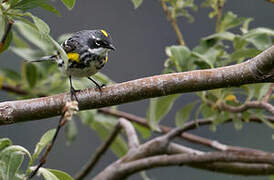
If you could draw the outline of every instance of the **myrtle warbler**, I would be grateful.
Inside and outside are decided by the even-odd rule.
[[[38,62],[48,60],[55,61],[62,72],[66,74],[69,78],[71,95],[77,99],[75,94],[76,90],[73,88],[72,81],[71,77],[86,77],[92,81],[100,90],[103,85],[100,85],[94,80],[90,77],[99,71],[104,66],[108,59],[108,52],[111,50],[115,50],[112,40],[109,34],[104,30],[85,30],[74,33],[71,37],[64,41],[61,45],[67,55],[68,59],[68,65],[65,69],[64,61],[59,54],[54,55],[50,56],[46,56],[31,62]]]

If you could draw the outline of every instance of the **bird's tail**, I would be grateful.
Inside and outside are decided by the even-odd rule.
[[[55,63],[58,59],[58,56],[57,55],[53,55],[51,56],[44,56],[36,60],[25,60],[25,61],[30,63],[35,62],[51,61],[55,61]]]

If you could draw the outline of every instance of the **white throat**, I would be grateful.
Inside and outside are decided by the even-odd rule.
[[[104,48],[100,47],[101,48],[90,49],[89,47],[89,52],[93,54],[95,54],[101,56],[106,56],[109,50],[109,49]]]

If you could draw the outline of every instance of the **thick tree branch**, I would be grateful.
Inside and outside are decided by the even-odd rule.
[[[257,56],[243,63],[219,68],[204,70],[198,70],[186,72],[160,75],[139,79],[117,84],[110,85],[102,89],[102,92],[93,88],[83,90],[77,93],[77,96],[79,100],[79,110],[98,108],[115,105],[155,97],[163,96],[171,94],[190,92],[235,86],[251,83],[274,82],[274,45]],[[25,100],[4,102],[0,104],[0,124],[8,124],[31,120],[35,120],[60,115],[62,108],[69,99],[70,101],[70,93],[64,93],[62,94],[40,98]]]
[[[168,133],[162,136],[153,139],[137,147],[135,151],[130,151],[122,158],[113,163],[97,175],[93,180],[120,180],[125,179],[129,176],[140,171],[157,167],[166,166],[179,166],[184,165],[211,170],[228,171],[232,171],[224,168],[225,166],[229,167],[230,166],[235,168],[239,166],[248,165],[244,168],[251,167],[254,165],[259,166],[265,170],[264,172],[268,172],[266,168],[273,169],[274,161],[274,155],[270,153],[257,153],[251,154],[247,151],[248,152],[216,152],[206,153],[197,151],[190,149],[186,149],[175,144],[171,143],[171,140],[178,135],[193,125],[190,123],[183,128],[174,129]],[[244,172],[248,172],[246,168]],[[173,155],[169,153],[176,153]]]
[[[256,164],[263,164],[267,163],[273,167],[274,159],[274,155],[257,156],[253,156],[234,153],[222,152],[214,152],[210,153],[205,153],[200,155],[194,154],[190,154],[168,155],[160,155],[147,158],[141,159],[135,161],[122,164],[119,168],[119,173],[111,174],[119,176],[112,176],[112,180],[119,179],[123,179],[128,176],[139,171],[153,168],[158,167],[167,166],[171,166],[178,165],[176,166],[189,165],[206,165],[207,163],[226,162],[226,163],[230,162],[238,162],[251,164],[255,163]],[[96,178],[93,179],[96,180]]]

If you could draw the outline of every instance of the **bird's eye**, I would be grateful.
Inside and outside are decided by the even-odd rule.
[[[102,46],[103,42],[104,41],[99,40],[95,40],[95,44],[98,46]]]

